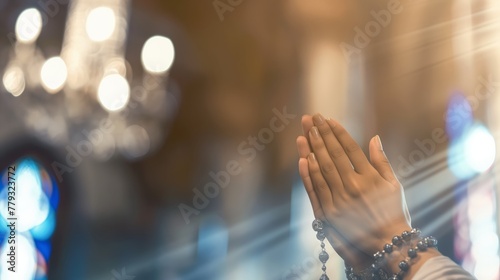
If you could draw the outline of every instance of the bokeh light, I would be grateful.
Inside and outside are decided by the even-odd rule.
[[[37,166],[35,162],[31,160],[23,160],[18,166],[16,173],[17,178],[16,187],[16,200],[24,202],[16,205],[16,215],[23,218],[18,220],[17,229],[20,232],[24,232],[29,230],[45,221],[49,213],[49,202],[47,197],[41,188],[40,174]],[[0,204],[2,215],[6,220],[8,216],[6,211],[7,207],[7,197],[6,193],[8,189],[4,188],[1,195]]]
[[[26,84],[25,85],[25,80],[24,73],[21,68],[20,68],[16,66],[11,66],[6,69],[6,70],[3,77],[3,84],[6,90],[16,97],[20,95],[24,92]]]
[[[0,279],[30,280],[34,279],[36,273],[37,265],[37,253],[32,237],[28,234],[22,234],[18,233],[16,237],[17,238],[16,243],[16,268],[18,268],[14,277],[13,276],[12,272],[7,269],[11,265],[7,265],[7,254],[1,253],[0,259],[2,264],[0,267]],[[8,247],[7,240],[2,246],[3,249]]]
[[[452,141],[449,149],[448,150],[448,164],[450,169],[457,178],[464,179],[468,179],[475,175],[486,171],[493,165],[496,155],[496,146],[494,138],[487,128],[480,124],[475,124],[467,129],[461,137]]]
[[[0,230],[0,250],[4,252],[5,248],[9,248],[6,229],[7,215],[5,212],[7,208],[7,184],[9,176],[14,176],[16,184],[16,193],[15,195],[16,203],[15,207],[17,220],[16,229],[16,253],[17,259],[16,266],[20,272],[15,275],[16,277],[12,279],[12,273],[2,268],[8,268],[8,265],[0,265],[0,279],[9,279],[36,280],[47,279],[47,264],[52,248],[51,239],[56,227],[56,211],[59,199],[59,191],[54,179],[37,161],[30,157],[26,157],[19,160],[11,165],[16,166],[16,170],[13,175],[8,173],[8,169],[4,170],[1,177],[0,194],[0,205],[1,209],[0,224],[2,227]],[[5,260],[6,254],[2,254],[1,258],[2,264]]]
[[[496,152],[495,140],[494,138],[487,128],[482,125],[475,125],[468,133],[465,142],[465,158],[468,164],[472,170],[478,173],[484,172],[490,168],[495,160]]]
[[[60,57],[52,57],[45,62],[42,67],[41,72],[41,77],[42,85],[47,92],[51,93],[55,93],[62,89],[66,81],[68,74],[67,68],[64,60]]]
[[[451,142],[449,148],[447,152],[447,157],[448,165],[450,170],[457,178],[462,179],[468,179],[474,176],[475,172],[471,170],[465,158],[464,147],[464,137],[458,139]]]
[[[142,50],[141,57],[142,63],[146,71],[156,74],[160,74],[165,72],[170,69],[173,63],[175,56],[175,51],[174,46],[171,40],[163,36],[153,36],[146,41],[144,45]]]
[[[111,8],[107,7],[99,7],[90,11],[87,17],[86,24],[86,32],[88,36],[92,41],[99,42],[104,41],[110,38],[115,30],[116,26],[116,17],[114,12]]]
[[[42,17],[40,13],[36,8],[30,8],[23,11],[19,16],[16,22],[15,29],[16,37],[19,42],[27,43],[31,43],[35,41],[38,37],[41,31],[43,23],[42,21]]]
[[[460,92],[454,92],[449,101],[447,110],[446,115],[446,130],[448,135],[452,140],[460,137],[474,122],[472,109],[470,104],[464,94]]]
[[[56,222],[55,211],[51,208],[46,218],[42,223],[34,227],[30,230],[30,232],[35,239],[40,240],[45,240],[49,239],[52,235],[55,229]]]
[[[103,78],[99,86],[98,91],[98,99],[100,103],[106,110],[111,111],[118,111],[124,108],[128,103],[130,95],[130,88],[128,83],[126,79],[122,76],[118,74],[111,74]]]

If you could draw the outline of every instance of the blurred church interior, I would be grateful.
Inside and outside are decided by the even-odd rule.
[[[302,280],[319,278],[321,265],[316,259],[318,245],[310,226],[313,216],[297,170],[296,137],[301,134],[300,115],[319,112],[343,122],[365,151],[370,138],[379,133],[386,152],[405,189],[414,225],[440,239],[440,250],[480,279],[499,279],[498,181],[495,162],[500,122],[500,70],[500,24],[498,0],[378,1],[221,0],[181,1],[137,0],[7,0],[0,2],[0,159],[2,173],[0,189],[0,242],[1,258],[0,279],[10,279],[4,263],[7,235],[7,167],[15,165],[27,189],[19,188],[18,266],[26,267],[17,279],[183,279]],[[334,262],[327,267],[331,279],[344,279],[344,262],[330,249]],[[204,188],[212,182],[224,187]]]

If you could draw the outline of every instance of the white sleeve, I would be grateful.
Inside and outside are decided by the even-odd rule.
[[[438,256],[430,259],[424,263],[413,278],[413,280],[434,280],[438,279],[443,280],[468,280],[477,279],[472,276],[466,271],[447,257],[443,256]]]

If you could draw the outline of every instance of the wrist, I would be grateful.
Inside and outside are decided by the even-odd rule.
[[[397,277],[393,279],[411,279],[425,262],[432,257],[440,255],[436,248],[437,244],[437,240],[433,237],[420,238],[420,230],[415,228],[410,231],[405,231],[400,235],[394,236],[391,243],[386,244],[383,250],[374,254],[376,264],[378,263],[386,272]]]
[[[378,274],[380,279],[388,279],[392,276],[390,279],[412,279],[424,263],[431,258],[441,254],[436,250],[437,240],[432,237],[420,238],[420,230],[415,228],[411,230],[404,230],[400,235],[396,235],[388,242],[383,245],[383,249],[373,254],[373,261],[372,265],[361,271],[358,270],[353,267],[346,267],[346,274],[348,279],[379,279],[374,277]]]
[[[385,229],[384,231],[380,233],[376,239],[376,241],[372,245],[369,253],[370,253],[373,257],[374,253],[381,251],[386,244],[391,244],[396,241],[394,239],[395,236],[399,236],[402,232],[411,232],[412,228],[408,224],[404,223],[394,225]]]
[[[428,260],[436,256],[441,255],[436,248],[429,248],[425,251],[419,252],[417,256],[412,259],[408,259],[407,251],[412,247],[410,246],[406,245],[402,247],[402,251],[392,255],[387,258],[387,262],[383,268],[386,271],[391,275],[397,274],[401,272],[400,263],[405,260],[409,262],[409,268],[404,274],[404,279],[412,279],[418,271],[423,264]]]

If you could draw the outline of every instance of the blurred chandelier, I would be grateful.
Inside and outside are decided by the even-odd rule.
[[[129,2],[124,0],[72,0],[69,6],[63,42],[60,56],[45,58],[41,50],[35,44],[44,25],[53,18],[35,8],[29,8],[23,11],[17,19],[15,27],[15,42],[2,78],[3,86],[8,93],[7,102],[19,119],[22,119],[26,128],[43,141],[52,145],[69,145],[75,147],[84,140],[92,144],[90,153],[97,159],[106,160],[117,154],[132,159],[143,157],[159,146],[164,138],[166,124],[174,110],[178,93],[171,84],[167,86],[169,70],[173,63],[175,54],[174,47],[170,39],[157,35],[150,38],[143,45],[141,55],[143,74],[139,77],[133,76],[131,64],[124,58],[128,26]]]

